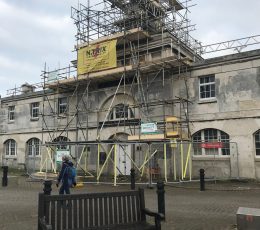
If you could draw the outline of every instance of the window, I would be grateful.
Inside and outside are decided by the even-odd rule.
[[[39,118],[39,102],[34,102],[36,103],[32,103],[31,106],[31,118]]]
[[[217,155],[219,156],[230,155],[230,150],[229,135],[224,132],[220,130],[214,129],[204,129],[194,134],[192,138],[193,141],[194,155],[207,156],[212,156]]]
[[[8,120],[10,121],[14,121],[15,119],[15,106],[9,106],[8,109]]]
[[[67,110],[67,98],[59,98],[58,101],[58,114],[64,114]]]
[[[132,109],[128,106],[130,105],[119,104],[117,105],[111,110],[109,118],[111,120],[116,120],[125,119],[123,118],[127,119],[134,118],[134,115]]]
[[[258,130],[254,135],[255,141],[256,155],[256,156],[260,156],[260,130]]]
[[[62,144],[62,142],[67,142],[70,140],[66,137],[64,136],[60,136],[56,138],[52,141],[55,143],[58,143],[56,147],[58,151],[59,150],[66,150],[70,147],[65,144]]]
[[[31,138],[33,139],[28,140],[27,145],[27,150],[28,156],[39,156],[40,154],[40,140],[36,138]]]
[[[208,76],[203,76],[199,77],[199,87],[200,99],[210,99],[215,98],[215,76],[213,75],[206,75]]]
[[[16,154],[16,144],[15,140],[11,139],[10,139],[6,141],[5,144],[5,155],[8,156],[15,156]]]

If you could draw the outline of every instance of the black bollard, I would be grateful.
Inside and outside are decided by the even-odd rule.
[[[52,184],[52,180],[46,180],[44,181],[44,185],[43,192],[44,190],[44,195],[51,195],[52,187],[51,189]]]
[[[205,170],[203,169],[201,169],[199,170],[200,174],[200,191],[205,191],[205,178],[204,180],[205,174]]]
[[[135,170],[133,167],[131,170],[131,175],[130,173],[131,177],[131,190],[135,190]]]
[[[164,216],[164,220],[165,218],[165,197],[164,182],[160,181],[158,181],[157,183],[157,187],[158,203],[158,213],[162,213]]]
[[[5,187],[8,185],[8,175],[7,177],[8,173],[8,166],[2,166],[3,172],[2,182],[2,186]]]

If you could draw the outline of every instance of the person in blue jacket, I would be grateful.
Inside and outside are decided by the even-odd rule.
[[[69,156],[66,156],[66,155],[62,157],[62,165],[60,173],[59,173],[56,185],[58,188],[61,181],[62,183],[62,184],[59,190],[59,194],[70,194],[70,186],[68,180],[69,180],[68,176],[69,178],[67,167],[72,167],[73,165],[73,164],[70,160]],[[74,185],[75,187],[75,183],[74,181]]]

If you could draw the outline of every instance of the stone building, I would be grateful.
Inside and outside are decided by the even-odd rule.
[[[149,86],[150,90],[148,96],[150,103],[158,99],[169,101],[177,97],[185,97],[187,87],[190,101],[189,112],[189,119],[193,143],[192,155],[193,174],[195,175],[199,168],[205,168],[210,175],[220,177],[259,178],[260,163],[258,158],[259,154],[260,129],[259,131],[260,53],[259,49],[247,52],[210,59],[194,64],[188,73],[187,84],[185,85],[184,80],[175,75],[160,77]],[[1,155],[2,164],[17,167],[21,164],[39,164],[41,151],[47,151],[39,145],[51,139],[50,133],[67,138],[71,141],[76,141],[76,133],[79,140],[84,140],[83,133],[75,130],[76,122],[73,118],[69,127],[61,134],[66,127],[70,118],[75,114],[76,99],[69,88],[58,93],[51,90],[34,92],[29,90],[17,95],[1,99]],[[101,140],[109,140],[116,134],[127,140],[127,135],[131,135],[131,126],[137,125],[140,118],[139,109],[134,106],[135,100],[132,96],[124,93],[124,88],[120,87],[112,104],[111,112],[101,134]],[[116,86],[103,86],[104,83],[100,83],[100,88],[97,83],[95,88],[91,88],[87,100],[90,110],[88,116],[88,141],[96,141],[98,130],[104,120],[115,94]],[[154,122],[157,118],[158,124],[162,119],[162,106],[156,105],[149,110]],[[219,148],[202,148],[195,142],[212,141],[219,141],[225,143]],[[86,121],[87,117],[85,108],[80,110],[79,118],[82,128],[78,124],[78,129],[86,130]],[[117,116],[121,108],[127,116],[118,127]],[[79,107],[83,107],[84,101],[80,100]],[[48,102],[44,101],[44,96],[49,97]],[[82,93],[86,86],[82,85],[82,91],[77,90]],[[96,159],[89,160],[95,165]],[[131,85],[126,85],[127,89]],[[50,116],[51,112],[55,115]]]
[[[260,50],[256,50],[204,60],[198,51],[198,47],[191,45],[191,41],[198,45],[195,40],[190,39],[188,34],[181,36],[182,30],[176,32],[176,27],[167,27],[160,19],[168,20],[169,9],[179,12],[185,7],[177,1],[167,1],[167,7],[158,1],[151,1],[147,6],[133,1],[120,5],[118,1],[107,1],[114,3],[110,6],[111,12],[116,8],[122,11],[128,19],[129,25],[117,18],[111,20],[111,30],[102,35],[103,27],[98,30],[100,37],[93,39],[86,37],[86,28],[79,28],[77,49],[78,59],[72,62],[72,67],[50,72],[44,72],[43,90],[35,90],[33,86],[23,84],[20,93],[1,99],[0,140],[0,150],[2,164],[17,168],[24,164],[29,171],[51,170],[56,172],[60,154],[69,153],[76,160],[77,164],[85,173],[102,171],[107,173],[129,175],[131,167],[136,167],[142,175],[144,168],[162,169],[158,172],[167,179],[176,180],[184,180],[189,170],[189,179],[197,178],[200,167],[205,169],[207,178],[251,178],[258,179],[260,175],[260,131],[259,127],[260,93]],[[137,12],[147,11],[146,18],[136,18],[132,21],[131,6]],[[92,22],[94,32],[101,22]],[[75,14],[85,15],[83,10],[75,10]],[[101,18],[104,11],[97,11],[97,15]],[[82,21],[77,21],[76,25],[83,23]],[[103,54],[106,59],[99,59]],[[145,134],[144,129],[150,130]],[[74,20],[81,18],[75,16]]]

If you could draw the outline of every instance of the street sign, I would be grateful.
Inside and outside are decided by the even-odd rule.
[[[141,126],[141,133],[144,134],[150,134],[157,133],[158,129],[157,131],[157,124],[155,123],[142,123]]]
[[[200,144],[201,148],[209,149],[222,148],[223,148],[223,143],[221,142],[205,142],[207,143],[202,143]]]

